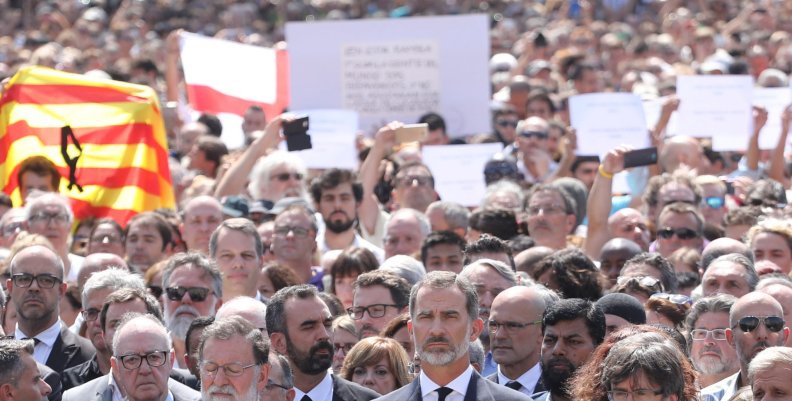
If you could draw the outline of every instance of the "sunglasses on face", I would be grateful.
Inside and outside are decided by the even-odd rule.
[[[515,128],[517,127],[517,121],[509,120],[500,120],[496,121],[496,123],[499,127],[506,128],[508,127]]]
[[[713,209],[719,209],[723,207],[725,203],[725,199],[721,197],[706,197],[704,200],[705,205],[710,208]]]
[[[182,300],[185,293],[189,294],[190,298],[193,302],[199,302],[204,301],[207,297],[210,291],[208,288],[194,287],[169,287],[165,289],[168,299],[172,301],[178,301]]]
[[[539,131],[523,131],[519,133],[520,136],[526,138],[535,138],[540,140],[544,140],[549,138],[548,133]]]
[[[672,238],[675,234],[680,240],[688,240],[693,239],[698,237],[699,235],[696,231],[688,228],[681,228],[675,229],[667,227],[657,231],[657,235],[659,238],[668,239]]]
[[[275,175],[274,174],[274,178],[278,180],[278,181],[285,182],[292,178],[295,180],[299,181],[303,179],[303,175],[299,173],[283,173]]]
[[[163,289],[161,286],[149,285],[147,287],[152,296],[153,296],[158,299],[160,298],[163,293]]]
[[[656,292],[662,292],[663,288],[662,282],[654,277],[646,276],[621,276],[617,278],[617,285],[624,286],[633,283],[645,287],[656,290]]]
[[[760,323],[764,324],[768,331],[773,332],[779,332],[784,329],[785,323],[783,318],[776,316],[756,317],[758,316],[747,316],[740,319],[735,327],[739,327],[741,331],[748,333],[758,328]]]
[[[400,177],[396,179],[396,185],[400,187],[408,187],[414,185],[414,183],[420,186],[433,186],[433,181],[432,177],[426,176],[403,176],[405,177]]]
[[[651,295],[650,300],[651,298],[660,299],[664,299],[678,305],[692,304],[692,299],[686,295],[680,294],[658,293],[654,293],[656,294]]]

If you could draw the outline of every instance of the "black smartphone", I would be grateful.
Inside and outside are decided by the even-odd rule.
[[[535,47],[541,47],[539,48],[548,47],[548,43],[547,39],[544,35],[543,33],[539,32],[535,37],[533,43]]]
[[[624,168],[644,166],[656,164],[658,160],[658,152],[656,147],[649,147],[651,148],[639,149],[631,151],[624,154]]]
[[[729,195],[734,195],[735,193],[735,189],[732,181],[726,180],[722,180],[726,187],[726,194]]]
[[[309,116],[302,116],[283,124],[283,133],[286,140],[288,151],[295,151],[308,149],[312,149],[311,136],[307,133],[309,128]]]

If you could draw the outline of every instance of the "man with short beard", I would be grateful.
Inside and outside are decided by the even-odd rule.
[[[726,331],[729,327],[729,312],[736,299],[733,295],[719,294],[714,296],[701,298],[693,304],[686,319],[687,334],[687,343],[692,364],[699,373],[699,384],[703,388],[720,381],[736,373],[741,368],[735,350],[726,340]]]
[[[170,258],[163,272],[164,306],[164,312],[165,322],[173,341],[173,346],[177,356],[186,354],[186,335],[192,321],[199,317],[213,316],[222,303],[222,278],[219,270],[213,261],[202,254],[195,252],[181,253]],[[184,362],[180,358],[176,358],[177,366]]]
[[[316,239],[319,250],[323,254],[330,250],[345,249],[352,247],[366,248],[373,252],[381,263],[384,259],[384,251],[361,237],[355,230],[358,222],[358,209],[363,199],[363,188],[351,171],[333,168],[326,171],[312,181],[311,192],[316,208],[321,213],[325,228],[318,233]]]
[[[317,288],[311,285],[297,285],[281,289],[270,298],[266,314],[266,324],[273,349],[288,358],[294,377],[295,399],[303,401],[367,401],[378,397],[377,393],[351,382],[330,374],[328,370],[332,364],[334,349],[330,340],[332,317],[326,304],[319,298]]]
[[[574,376],[577,369],[587,361],[594,350],[604,339],[606,327],[606,320],[603,311],[595,304],[586,300],[573,298],[560,300],[547,308],[544,314],[542,322],[543,340],[541,354],[542,380],[545,386],[549,391],[540,396],[536,394],[532,397],[537,401],[571,401],[571,396],[568,389],[569,380]]]

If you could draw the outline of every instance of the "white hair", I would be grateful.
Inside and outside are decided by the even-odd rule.
[[[269,185],[271,171],[277,167],[285,164],[304,176],[307,174],[307,170],[302,160],[297,156],[292,153],[281,151],[275,151],[267,156],[259,159],[249,175],[249,181],[248,190],[254,200],[259,200],[264,199]],[[280,199],[267,199],[274,202]],[[300,195],[305,198],[305,193]]]
[[[426,270],[422,263],[414,258],[406,255],[396,255],[389,258],[382,263],[378,269],[379,270],[393,273],[398,276],[406,280],[411,286],[414,285],[426,276]]]

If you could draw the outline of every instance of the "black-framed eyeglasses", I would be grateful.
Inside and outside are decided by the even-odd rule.
[[[61,279],[52,275],[48,274],[34,275],[26,273],[19,273],[11,275],[11,278],[14,286],[21,288],[27,288],[31,286],[34,280],[35,280],[39,288],[48,289],[55,287],[55,285],[61,283]]]
[[[178,286],[176,287],[169,287],[165,289],[166,294],[168,299],[172,301],[178,301],[182,300],[185,293],[189,294],[190,298],[193,302],[199,302],[204,301],[207,297],[210,291],[208,288],[196,287],[184,287]]]
[[[213,362],[202,362],[200,365],[201,371],[206,375],[210,377],[214,377],[221,368],[227,377],[237,377],[242,375],[246,369],[257,365],[257,363],[253,363],[248,365],[243,365],[239,363],[231,363],[223,365],[219,365]]]
[[[635,401],[649,401],[653,400],[655,396],[662,394],[662,389],[640,389],[636,389],[632,391],[616,390],[607,391],[609,401],[626,401],[629,395],[632,395],[632,399]]]
[[[88,322],[95,321],[98,317],[101,311],[95,308],[90,308],[85,310],[81,311],[84,321]]]
[[[542,320],[538,320],[532,321],[526,323],[522,323],[510,321],[504,322],[498,322],[494,320],[489,320],[487,325],[489,332],[493,334],[497,332],[499,328],[503,327],[507,333],[514,334],[527,327],[533,325],[537,325],[542,323]]]
[[[152,285],[148,285],[147,288],[151,294],[154,297],[159,299],[162,295],[164,291],[162,287],[160,286]]]
[[[347,309],[347,312],[352,319],[357,320],[362,319],[365,313],[368,313],[371,318],[376,318],[383,317],[386,313],[387,307],[400,308],[398,305],[388,304],[374,304],[367,307],[351,307]]]
[[[544,140],[548,139],[549,136],[547,132],[537,131],[522,131],[518,134],[522,137],[527,138],[536,138],[540,140]]]
[[[757,329],[760,323],[764,324],[768,331],[773,332],[780,332],[785,326],[785,322],[783,318],[778,316],[768,316],[764,317],[758,316],[745,316],[739,320],[737,325],[733,326],[732,329],[739,327],[741,331],[748,333]]]
[[[668,239],[672,238],[675,234],[680,240],[688,240],[700,237],[699,236],[699,233],[693,229],[687,228],[679,228],[675,229],[673,228],[667,227],[657,231],[657,235],[659,238]]]
[[[267,389],[271,391],[272,387],[276,387],[282,389],[286,391],[288,391],[290,388],[281,384],[276,383],[274,382],[270,379],[268,379],[266,386]]]
[[[312,230],[306,228],[294,226],[276,226],[273,231],[275,236],[284,237],[288,236],[290,232],[296,237],[302,238],[307,237]]]
[[[142,354],[132,353],[115,357],[120,361],[122,366],[127,369],[130,370],[138,369],[142,364],[143,360],[151,367],[158,367],[163,365],[167,362],[168,351],[162,351],[157,350]]]

